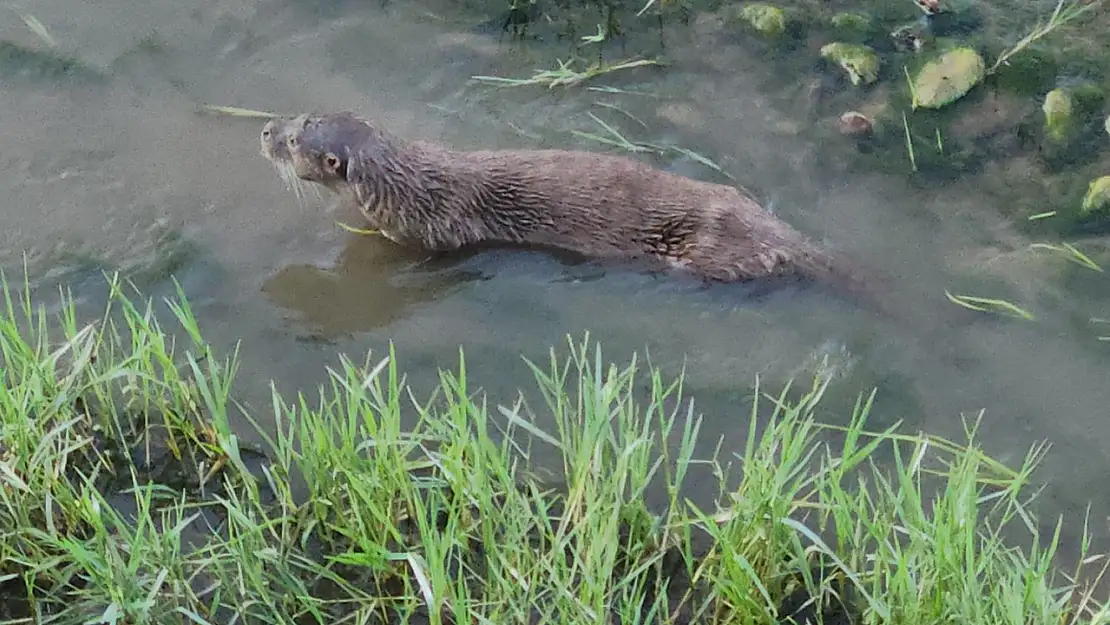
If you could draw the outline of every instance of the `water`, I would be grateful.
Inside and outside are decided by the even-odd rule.
[[[647,96],[536,88],[503,91],[467,83],[472,74],[524,76],[566,54],[564,47],[511,48],[473,30],[444,4],[319,3],[278,0],[112,0],[90,4],[41,0],[28,7],[66,51],[111,75],[105,83],[58,83],[15,78],[0,91],[2,152],[0,235],[9,272],[27,249],[36,283],[70,280],[80,296],[94,302],[104,291],[95,271],[102,266],[138,271],[148,295],[170,295],[169,269],[180,279],[210,340],[226,351],[242,340],[241,394],[264,414],[269,380],[285,393],[316,388],[341,351],[360,361],[395,341],[403,368],[424,386],[466,350],[470,378],[505,403],[531,381],[519,357],[544,358],[549,347],[588,329],[617,362],[644,348],[670,374],[687,367],[689,387],[705,415],[706,453],[719,435],[738,442],[747,431],[747,399],[757,374],[775,389],[825,354],[848,372],[834,386],[828,421],[847,418],[831,409],[880,384],[876,426],[903,419],[910,428],[959,438],[962,418],[986,410],[979,435],[991,452],[1017,465],[1032,444],[1047,438],[1055,445],[1038,477],[1049,480],[1045,513],[1068,513],[1073,531],[1093,496],[1093,530],[1101,532],[1110,505],[1100,488],[1110,465],[1106,351],[1076,316],[1098,310],[1110,294],[1104,281],[1068,279],[1062,261],[1019,251],[1027,244],[1007,223],[987,181],[972,178],[928,186],[846,165],[826,149],[834,139],[806,96],[813,75],[794,76],[786,87],[757,54],[720,34],[711,18],[668,33],[670,69],[600,82],[647,92]],[[890,297],[926,297],[938,319],[930,328],[899,326],[816,292],[787,290],[756,298],[743,291],[702,293],[659,278],[572,264],[541,254],[500,250],[446,263],[339,229],[335,221],[359,224],[352,210],[332,209],[326,196],[301,208],[258,153],[259,121],[196,115],[199,102],[277,111],[354,109],[369,115],[401,136],[473,148],[553,146],[604,149],[569,130],[597,131],[587,112],[613,123],[635,140],[676,144],[712,158],[797,227],[899,277]],[[1034,323],[986,318],[951,323],[944,288],[1009,297],[1045,311]],[[3,37],[34,42],[14,13],[6,18]],[[719,174],[690,161],[670,164],[688,175],[720,180]],[[596,103],[620,105],[632,118]]]

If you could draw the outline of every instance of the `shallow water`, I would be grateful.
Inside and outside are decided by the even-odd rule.
[[[1013,251],[1025,247],[980,179],[919,186],[894,176],[857,170],[830,156],[803,92],[815,76],[797,75],[786,88],[757,54],[721,34],[711,18],[668,32],[669,69],[601,80],[645,95],[610,94],[587,90],[497,89],[468,82],[471,75],[524,76],[566,54],[563,46],[502,46],[438,3],[311,3],[286,0],[113,0],[92,4],[39,0],[31,8],[66,52],[110,73],[109,81],[92,85],[12,77],[0,92],[2,156],[0,241],[9,273],[27,250],[37,284],[68,281],[92,303],[103,294],[98,267],[138,269],[148,295],[171,295],[170,270],[179,278],[210,340],[226,351],[242,340],[239,387],[262,414],[271,378],[283,392],[313,391],[342,351],[359,361],[395,342],[403,367],[419,385],[456,362],[460,343],[467,352],[469,376],[496,400],[509,401],[532,380],[519,357],[544,358],[549,347],[588,329],[616,362],[643,348],[671,374],[686,364],[689,389],[708,418],[703,429],[707,453],[719,435],[738,441],[747,433],[748,395],[757,376],[776,389],[793,374],[812,375],[812,361],[826,354],[848,372],[832,389],[839,405],[848,405],[858,393],[880,385],[876,425],[903,419],[908,427],[959,438],[962,416],[985,410],[979,435],[991,452],[1016,465],[1035,442],[1048,438],[1054,446],[1039,476],[1050,481],[1047,513],[1066,513],[1074,529],[1092,496],[1094,531],[1104,531],[1110,500],[1098,494],[1110,464],[1106,349],[1074,318],[1097,310],[1110,294],[1107,281],[1071,279],[1064,288],[1060,260]],[[569,132],[598,132],[589,111],[640,141],[677,144],[713,159],[801,229],[897,277],[889,297],[924,301],[922,324],[896,324],[817,292],[789,289],[754,298],[741,288],[700,292],[666,279],[566,263],[539,253],[496,251],[445,264],[339,228],[336,220],[358,225],[353,211],[333,208],[327,195],[300,206],[257,152],[260,121],[197,115],[199,102],[278,111],[354,109],[373,117],[403,137],[443,141],[457,147],[605,147]],[[1042,313],[1035,322],[963,316],[943,297],[945,288],[1016,299]],[[672,162],[682,173],[720,181],[721,176],[695,162]],[[34,43],[16,16],[9,15],[2,36]],[[617,104],[638,121],[597,103]]]

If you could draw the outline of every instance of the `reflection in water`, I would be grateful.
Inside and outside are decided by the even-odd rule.
[[[370,331],[412,314],[415,306],[441,298],[450,291],[481,277],[479,273],[467,270],[459,264],[464,257],[430,255],[400,247],[379,236],[351,234],[346,240],[333,264],[325,267],[305,263],[287,265],[264,283],[263,291],[276,305],[299,312],[301,322],[311,325],[316,332],[331,338],[338,335]]]

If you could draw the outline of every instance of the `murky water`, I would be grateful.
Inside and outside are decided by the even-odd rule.
[[[94,300],[101,291],[98,266],[141,270],[149,295],[170,295],[169,269],[180,279],[211,341],[227,350],[242,340],[241,390],[263,412],[269,379],[284,391],[313,390],[342,351],[359,360],[396,342],[402,365],[419,382],[456,363],[460,343],[466,349],[470,377],[504,402],[531,379],[518,357],[544,358],[548,348],[588,329],[615,361],[648,347],[653,361],[674,373],[686,363],[690,390],[707,416],[705,440],[746,434],[747,398],[757,374],[775,388],[825,354],[850,369],[833,390],[843,402],[880,384],[878,423],[904,419],[909,427],[959,437],[962,417],[986,409],[979,434],[991,451],[1017,464],[1032,444],[1047,437],[1055,445],[1042,472],[1052,513],[1065,512],[1076,523],[1092,495],[1099,532],[1110,508],[1100,486],[1110,467],[1110,389],[1104,377],[1110,354],[1075,317],[1096,310],[1110,295],[1106,281],[1062,282],[1063,262],[1018,251],[1026,245],[1005,223],[996,200],[977,179],[923,188],[890,175],[853,170],[828,157],[803,92],[812,76],[795,76],[793,92],[753,53],[723,36],[707,18],[668,33],[670,68],[598,81],[644,93],[635,95],[582,90],[496,89],[468,82],[471,75],[526,75],[566,54],[565,47],[500,45],[434,3],[315,3],[284,0],[110,0],[94,3],[36,0],[22,7],[41,19],[64,50],[110,74],[109,80],[85,85],[12,78],[0,91],[2,157],[0,229],[5,268],[18,268],[20,252],[28,249],[37,278],[60,277]],[[598,130],[588,112],[615,125],[635,140],[675,144],[712,158],[799,228],[899,277],[891,297],[921,298],[936,310],[936,324],[902,327],[815,292],[788,290],[748,299],[743,291],[702,293],[663,279],[566,263],[539,253],[497,251],[446,263],[338,228],[335,221],[358,222],[352,211],[331,209],[327,196],[300,208],[258,153],[258,121],[197,115],[199,102],[278,111],[356,109],[405,137],[446,142],[458,147],[605,147],[569,132]],[[955,317],[943,289],[1015,298],[1044,312],[1035,322]],[[2,37],[35,43],[15,14],[6,14]],[[720,180],[719,174],[692,161],[670,163],[688,175]]]

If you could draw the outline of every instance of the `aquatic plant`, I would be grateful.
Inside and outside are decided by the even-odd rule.
[[[1087,2],[1079,0],[1058,0],[1053,11],[1046,20],[1040,21],[1023,37],[1010,47],[1003,51],[986,71],[988,75],[995,73],[1008,64],[1014,56],[1021,53],[1038,41],[1054,32],[1090,11],[1097,9],[1104,0],[1095,0]]]
[[[71,79],[77,81],[103,81],[107,78],[103,73],[74,57],[65,54],[54,48],[43,50],[37,50],[13,42],[0,40],[0,75],[6,78],[21,77],[32,79],[49,80]]]
[[[622,70],[654,65],[661,65],[660,61],[649,59],[630,60],[614,63],[610,63],[603,61],[597,61],[581,69],[575,68],[580,62],[575,59],[565,61],[559,60],[557,69],[549,70],[536,70],[531,77],[521,79],[482,75],[471,76],[474,81],[509,87],[533,86],[540,85],[546,86],[550,89],[561,86],[569,87],[579,85],[598,77]]]
[[[595,78],[616,72],[641,67],[663,65],[660,61],[652,59],[631,59],[614,63],[606,61],[603,54],[601,44],[613,36],[599,23],[595,34],[581,37],[581,42],[594,45],[597,53],[596,59],[581,69],[577,69],[585,62],[577,56],[567,60],[557,60],[558,68],[553,70],[536,70],[531,78],[517,79],[483,75],[472,76],[471,80],[484,83],[512,87],[545,85],[550,89],[561,86],[568,87],[580,85]]]
[[[955,295],[946,290],[945,294],[948,300],[955,304],[968,309],[981,312],[993,313],[1031,321],[1035,318],[1033,314],[1011,302],[1001,299],[967,295]]]
[[[605,122],[592,113],[588,116],[601,128],[602,133],[574,130],[570,131],[575,136],[618,148],[631,153],[650,153],[658,155],[664,155],[672,152],[687,158],[712,170],[731,180],[736,178],[713,160],[695,151],[675,145],[659,145],[652,143],[631,141],[611,124]]]

